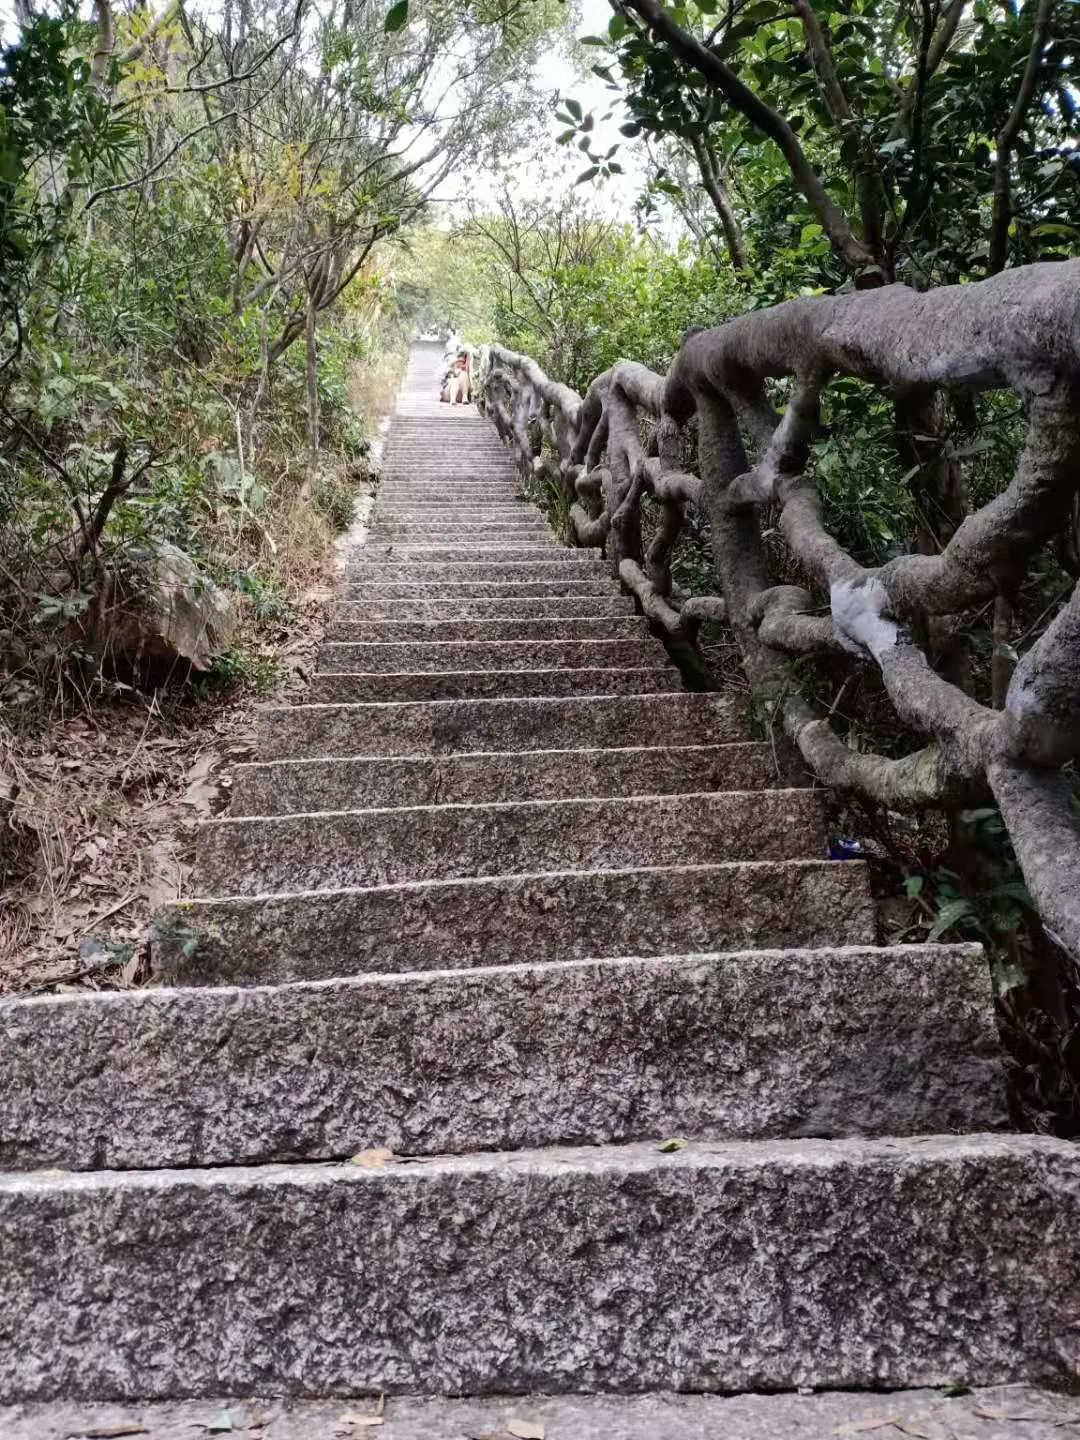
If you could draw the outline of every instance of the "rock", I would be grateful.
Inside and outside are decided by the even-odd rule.
[[[114,572],[105,581],[104,603],[98,613],[100,630],[96,637],[115,669],[137,673],[144,678],[163,679],[177,673],[183,676],[188,670],[203,671],[229,646],[238,620],[231,600],[182,549],[163,541],[151,552],[142,552],[122,576]]]

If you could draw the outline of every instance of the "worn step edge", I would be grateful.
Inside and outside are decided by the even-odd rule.
[[[563,548],[557,538],[539,522],[518,522],[502,525],[484,524],[453,526],[443,523],[426,525],[412,519],[393,522],[380,521],[369,529],[363,545],[378,550],[388,547],[463,549],[471,548],[486,551],[496,547],[524,548],[549,552]]]
[[[472,642],[577,639],[640,639],[649,634],[648,621],[618,607],[598,607],[599,614],[584,617],[574,612],[584,606],[568,606],[565,612],[552,612],[550,605],[532,602],[529,608],[510,609],[505,602],[478,602],[464,605],[459,602],[436,602],[429,606],[338,605],[332,612],[326,633],[328,643],[353,644],[429,640],[433,643],[455,640]]]
[[[469,533],[477,529],[528,528],[553,536],[554,531],[542,512],[527,502],[512,500],[497,502],[490,505],[437,505],[416,501],[405,503],[381,494],[377,499],[372,512],[371,524],[393,526],[416,525],[428,528],[446,527],[451,530]]]
[[[400,562],[437,570],[457,568],[474,569],[488,565],[496,567],[535,565],[540,568],[558,566],[574,569],[603,565],[599,551],[547,545],[485,547],[491,553],[481,554],[477,546],[447,547],[365,542],[348,550],[345,555],[349,566],[392,568]],[[498,553],[523,549],[526,553],[518,560],[511,554],[501,561]],[[440,549],[455,550],[457,557],[439,558]],[[476,558],[469,558],[469,550],[477,552]]]
[[[215,1169],[16,1175],[0,1177],[0,1254],[6,1279],[0,1362],[9,1399],[276,1393],[621,1391],[861,1387],[1076,1378],[1076,1288],[1062,1280],[1080,1272],[1080,1155],[1071,1143],[1040,1136],[977,1136],[691,1143],[669,1154],[650,1144],[446,1156],[377,1166],[317,1164]]]
[[[485,532],[536,535],[555,540],[555,533],[540,513],[530,508],[522,507],[520,513],[505,514],[489,510],[466,516],[459,510],[444,511],[428,515],[416,512],[399,512],[380,504],[375,507],[369,531],[369,535],[376,536],[381,526],[395,535],[400,531],[428,531],[467,540]]]
[[[230,817],[278,815],[336,809],[456,803],[674,793],[679,791],[766,788],[780,783],[771,746],[749,742],[710,746],[644,747],[583,750],[501,752],[409,759],[359,759],[342,757],[241,764],[232,770]]]
[[[812,790],[776,789],[767,791],[726,791],[654,796],[515,801],[335,811],[273,817],[227,818],[203,822],[198,829],[196,893],[252,896],[265,891],[282,892],[571,869],[624,869],[636,866],[678,864],[689,855],[702,862],[811,858],[825,849],[819,794]]]
[[[341,674],[472,671],[483,670],[621,669],[650,668],[668,664],[662,647],[646,635],[631,639],[609,638],[576,638],[542,639],[535,637],[526,642],[494,639],[479,641],[425,639],[419,642],[389,640],[366,642],[324,641],[318,652],[317,671]]]
[[[0,1001],[0,1164],[3,1168],[144,1169],[344,1158],[380,1146],[404,1155],[637,1141],[676,1135],[697,1140],[926,1133],[1005,1128],[1004,1086],[987,960],[979,946],[919,946],[880,949],[785,950],[645,958],[631,957],[355,978],[278,987],[134,991]]]
[[[544,873],[175,902],[163,908],[155,922],[150,952],[156,974],[186,984],[277,983],[367,973],[638,954],[875,944],[876,921],[866,870],[860,862],[755,861]]]
[[[397,565],[414,564],[427,566],[487,564],[500,565],[564,564],[576,554],[551,543],[525,544],[496,542],[486,545],[465,542],[459,546],[442,540],[429,544],[404,538],[391,541],[368,538],[368,543],[349,552],[349,567],[354,569],[361,564]]]
[[[1007,1386],[939,1389],[714,1395],[655,1392],[638,1395],[571,1394],[557,1397],[539,1394],[475,1399],[392,1397],[381,1404],[366,1398],[348,1409],[381,1417],[380,1440],[451,1440],[461,1436],[509,1437],[512,1421],[543,1425],[551,1440],[762,1440],[821,1440],[880,1429],[882,1417],[895,1417],[897,1434],[963,1435],[974,1440],[1005,1440],[995,1416],[1022,1416],[1023,1440],[1061,1440],[1070,1425],[1080,1429],[1080,1398],[1019,1383]],[[142,1396],[125,1403],[62,1402],[0,1408],[0,1432],[6,1440],[69,1440],[75,1436],[115,1433],[131,1421],[132,1405],[154,1440],[188,1440],[206,1427],[207,1418],[228,1409],[236,1424],[261,1428],[268,1417],[273,1440],[341,1440],[343,1401],[223,1397],[219,1394],[194,1401],[147,1402]]]
[[[637,667],[520,669],[359,673],[318,672],[311,676],[307,692],[313,702],[333,703],[546,696],[577,696],[644,695],[682,691],[682,680],[661,652],[652,664]]]
[[[560,551],[559,557],[547,561],[465,562],[460,563],[411,559],[373,563],[369,562],[348,561],[345,572],[347,582],[375,587],[387,582],[425,584],[497,581],[527,583],[593,579],[613,583],[612,577],[596,562],[563,559]]]
[[[344,581],[337,592],[343,601],[357,603],[368,599],[378,602],[413,599],[424,600],[479,598],[533,598],[544,599],[552,597],[576,598],[588,601],[593,597],[608,599],[624,598],[613,579],[597,574],[574,579],[539,581],[518,580],[488,581],[472,579],[426,582],[411,580],[389,580],[372,577],[364,583]]]

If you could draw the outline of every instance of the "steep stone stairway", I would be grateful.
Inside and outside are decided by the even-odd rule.
[[[230,814],[203,828],[196,898],[169,907],[153,948],[162,988],[3,1002],[0,1019],[0,1397],[14,1402],[265,1395],[624,1393],[620,1421],[594,1431],[587,1400],[549,1435],[712,1435],[724,1400],[683,1402],[660,1424],[651,1393],[877,1387],[1061,1379],[1077,1372],[1079,1171],[1065,1143],[1004,1133],[1003,1089],[985,959],[975,946],[877,946],[873,905],[862,865],[828,860],[819,796],[779,782],[770,746],[747,742],[737,703],[720,694],[690,694],[596,555],[562,549],[538,512],[520,500],[508,456],[475,410],[436,404],[433,352],[416,349],[390,437],[372,531],[351,553],[308,702],[261,713],[258,762],[237,769]],[[471,1434],[392,1422],[386,1435]]]

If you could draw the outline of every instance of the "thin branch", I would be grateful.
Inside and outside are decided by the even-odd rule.
[[[1010,175],[1012,152],[1018,135],[1031,105],[1053,16],[1055,0],[1038,0],[1034,19],[1031,45],[1017,95],[1007,118],[996,138],[996,154],[993,185],[993,203],[987,273],[994,274],[1004,268],[1007,256],[1009,227],[1012,218],[1011,185]]]

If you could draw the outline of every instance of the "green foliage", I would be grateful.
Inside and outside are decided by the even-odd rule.
[[[469,249],[476,293],[487,297],[489,327],[502,344],[531,355],[551,374],[583,392],[593,378],[621,358],[632,358],[661,371],[666,368],[690,325],[716,325],[742,309],[742,296],[733,278],[720,272],[686,242],[672,246],[596,216],[574,201],[549,209],[535,202],[517,206],[507,195],[498,214],[477,216],[454,240]]]
[[[197,696],[204,697],[215,693],[232,691],[241,687],[265,694],[273,688],[278,678],[278,668],[272,660],[254,653],[251,649],[237,646],[215,657],[210,669],[196,679],[194,689]]]
[[[786,120],[829,193],[886,271],[921,285],[981,277],[990,258],[990,230],[997,137],[1011,114],[1031,47],[1038,1],[976,0],[949,39],[940,9],[904,0],[814,0],[813,13],[850,115],[842,119],[811,56],[804,27],[782,0],[758,0],[721,17],[715,4],[689,1],[671,8],[676,22],[713,46],[741,82]],[[753,270],[764,281],[780,267],[788,295],[809,286],[839,284],[850,271],[830,250],[829,240],[777,147],[746,108],[727,103],[629,11],[613,17],[606,35],[589,42],[608,53],[595,72],[624,97],[632,119],[622,127],[626,138],[646,137],[660,160],[652,194],[664,194],[668,160],[707,139],[747,218]],[[1006,258],[1010,264],[1065,256],[1080,244],[1075,75],[1080,49],[1080,7],[1057,6],[1030,101],[1022,113],[1010,167],[1012,199]],[[590,177],[606,173],[618,148],[599,154],[592,149],[593,115],[566,101],[557,121],[568,126],[558,139],[579,146],[590,162]],[[865,227],[866,202],[880,216],[880,237]]]
[[[331,533],[351,520],[356,465],[369,451],[362,376],[384,370],[383,351],[397,346],[400,326],[385,240],[422,218],[431,188],[457,165],[508,144],[535,102],[526,78],[541,37],[563,21],[557,4],[489,6],[482,0],[426,0],[313,10],[282,0],[261,8],[238,45],[229,13],[202,19],[182,9],[116,14],[114,35],[80,19],[73,0],[46,0],[45,9],[0,55],[0,692],[60,694],[91,651],[109,575],[136,573],[129,560],[168,541],[235,596],[256,631],[288,619],[292,589],[306,586]],[[239,652],[224,659],[204,684],[258,679]],[[310,399],[303,336],[308,315],[314,316],[314,405]],[[455,83],[462,113],[451,122],[434,102],[446,83]],[[423,125],[428,162],[419,166],[410,145],[415,126]]]
[[[905,878],[905,893],[921,910],[923,918],[914,927],[926,941],[966,939],[983,943],[991,955],[995,985],[999,994],[1026,983],[1026,972],[1017,962],[1017,941],[1036,912],[1019,868],[999,809],[987,806],[960,812],[953,849],[963,873],[955,865],[939,864],[924,872],[910,871]]]
[[[88,60],[76,48],[83,32],[73,0],[65,0],[58,16],[38,15],[23,29],[17,42],[0,51],[0,331],[8,328],[40,261],[50,254],[65,229],[75,187],[92,172],[114,175],[134,141],[134,129],[124,117],[116,117],[92,79]],[[41,183],[42,171],[60,165],[65,183]]]

